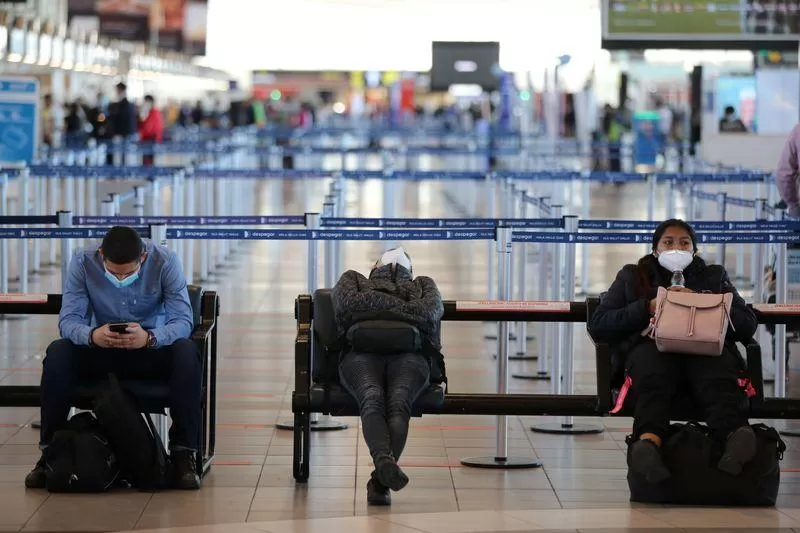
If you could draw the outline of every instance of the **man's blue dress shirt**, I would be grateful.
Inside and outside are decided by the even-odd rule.
[[[167,248],[146,241],[147,256],[141,267],[138,280],[124,288],[117,288],[106,279],[102,256],[97,247],[79,250],[71,260],[65,285],[59,321],[60,335],[78,345],[88,345],[91,332],[94,328],[108,323],[123,322],[139,323],[144,329],[152,331],[157,340],[157,347],[168,346],[180,339],[190,337],[193,326],[193,314],[181,265],[175,253]]]

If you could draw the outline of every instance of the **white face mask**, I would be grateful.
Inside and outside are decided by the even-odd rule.
[[[671,272],[682,271],[692,263],[693,259],[693,255],[691,252],[680,250],[669,250],[658,254],[657,258],[660,265]]]
[[[402,246],[394,249],[386,251],[381,257],[379,263],[383,265],[388,265],[393,264],[402,266],[411,272],[411,263]]]

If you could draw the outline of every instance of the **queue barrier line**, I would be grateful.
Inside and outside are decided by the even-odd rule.
[[[165,238],[177,240],[284,240],[311,241],[361,241],[365,240],[384,241],[495,240],[497,230],[477,228],[442,230],[372,230],[276,229],[264,228],[246,229],[167,228]],[[512,240],[517,243],[604,244],[648,243],[652,241],[652,233],[630,233],[610,234],[606,232],[535,232],[513,231]],[[80,228],[0,228],[0,239],[47,239],[51,238],[68,239],[97,238],[105,234],[110,227]],[[697,234],[698,242],[711,244],[718,243],[800,243],[800,233],[777,234],[773,233],[749,233],[741,234],[701,232]],[[142,235],[150,235],[153,227],[135,227]]]
[[[228,178],[251,179],[277,178],[288,179],[327,178],[335,175],[350,180],[383,179],[394,179],[411,181],[432,179],[443,180],[486,180],[488,173],[477,171],[395,171],[387,170],[371,171],[361,170],[351,171],[315,169],[294,170],[282,169],[221,169],[195,168],[183,166],[149,167],[82,166],[72,165],[32,165],[22,169],[16,168],[0,168],[0,173],[14,178],[25,172],[30,177],[91,178],[136,179],[154,179],[172,176],[177,173],[183,173],[186,178],[205,179],[224,179]],[[539,171],[533,172],[501,171],[488,174],[489,178],[528,181],[579,181],[583,180],[603,182],[613,181],[624,182],[647,181],[654,174],[562,171]],[[722,174],[704,173],[680,174],[681,177],[659,180],[682,183],[701,183],[764,182],[774,178],[769,173],[728,173]],[[699,197],[706,199],[715,199],[714,194],[697,191]]]
[[[493,229],[499,226],[517,228],[561,229],[565,226],[562,218],[520,219],[466,218],[436,218],[428,219],[406,218],[364,218],[322,217],[320,226],[331,228],[385,228],[430,229],[442,228],[457,229]],[[114,216],[110,217],[96,216],[72,216],[72,224],[78,226],[122,225],[126,226],[165,225],[175,226],[188,225],[223,225],[227,226],[258,225],[303,226],[306,222],[305,215],[292,216],[206,216]],[[697,231],[800,231],[800,220],[788,219],[777,221],[762,220],[750,221],[703,221],[689,222]],[[661,221],[599,219],[595,220],[579,220],[578,228],[584,230],[655,230]],[[0,225],[25,224],[58,224],[58,216],[13,216],[0,216]]]

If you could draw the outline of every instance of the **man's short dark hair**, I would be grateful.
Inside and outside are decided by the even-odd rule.
[[[145,101],[151,104],[154,104],[154,98],[153,96],[148,94],[144,98]]]
[[[146,249],[140,236],[133,228],[122,226],[115,226],[108,231],[103,240],[101,245],[104,259],[115,264],[125,264],[138,261]]]

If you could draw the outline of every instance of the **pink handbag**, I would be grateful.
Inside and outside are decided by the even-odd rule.
[[[651,324],[642,335],[648,335],[655,340],[659,352],[714,356],[721,356],[728,327],[735,329],[730,322],[730,310],[732,303],[733,294],[690,293],[671,291],[659,286],[657,295],[655,316],[651,320]]]

